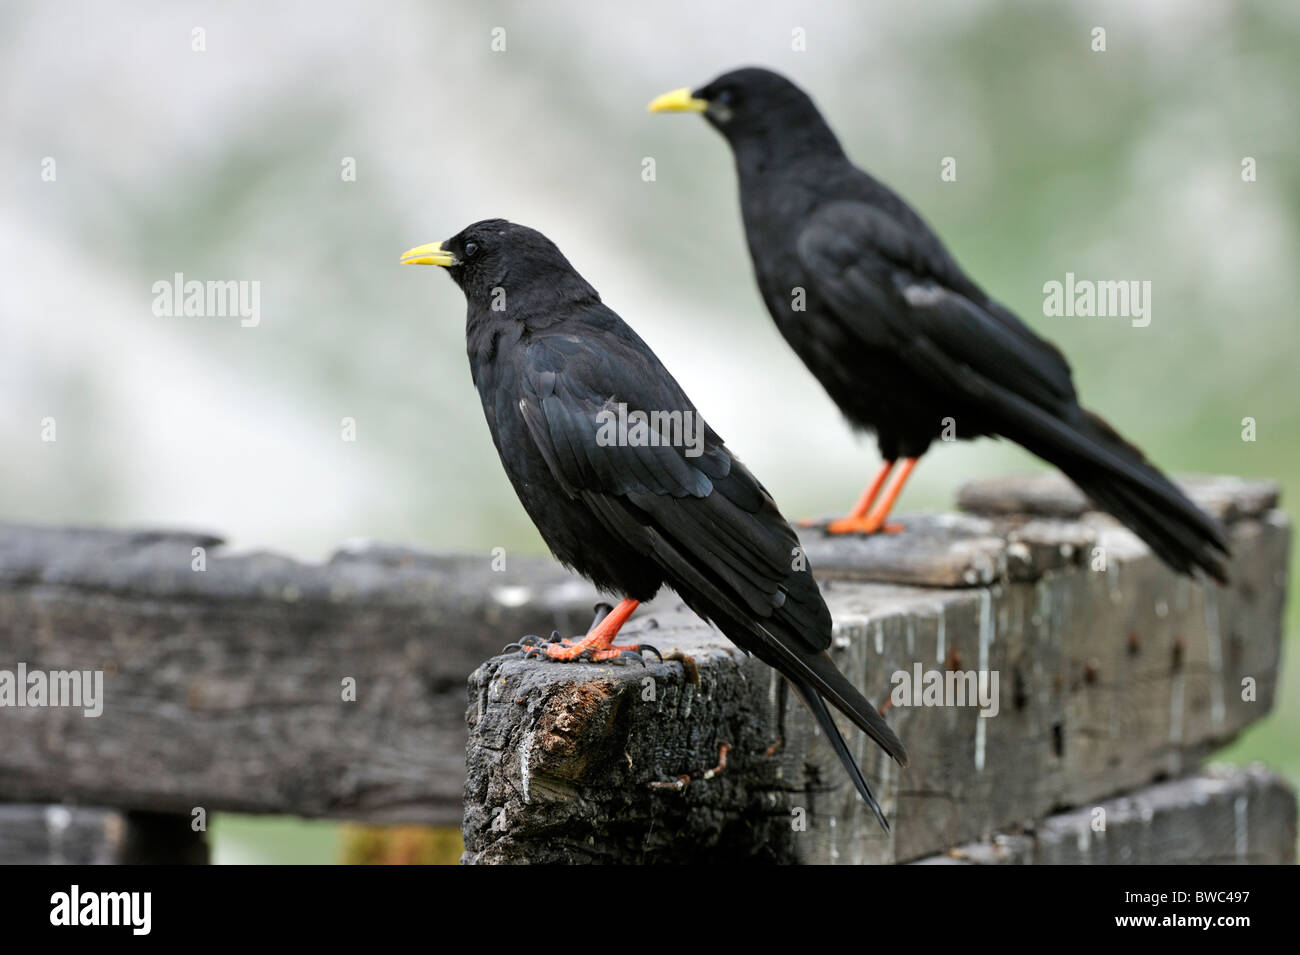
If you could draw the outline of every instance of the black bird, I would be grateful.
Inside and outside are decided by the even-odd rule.
[[[830,658],[831,617],[791,529],[766,490],[702,420],[689,398],[647,345],[600,297],[550,240],[535,230],[497,218],[473,223],[451,239],[414,248],[402,255],[402,263],[442,265],[464,293],[467,303],[466,337],[470,368],[496,448],[517,495],[556,559],[623,600],[580,641],[538,642],[524,651],[556,660],[612,660],[647,648],[613,644],[618,630],[638,605],[668,584],[698,614],[713,621],[729,639],[782,673],[812,712],[867,803],[886,829],[884,815],[825,705],[829,700],[903,766],[906,750],[876,710],[835,667]],[[629,424],[623,435],[609,425],[623,414]],[[653,417],[647,429],[637,430],[637,412]]]
[[[1092,499],[1136,533],[1173,569],[1190,575],[1198,567],[1224,582],[1227,545],[1223,530],[1102,419],[1079,405],[1066,358],[967,277],[923,219],[893,191],[853,165],[811,99],[784,76],[750,67],[727,73],[695,91],[680,89],[652,100],[649,110],[699,112],[731,145],[737,169],[744,226],[760,292],[780,331],[854,427],[875,432],[884,464],[850,515],[829,525],[830,533],[867,533],[898,529],[884,521],[917,460],[948,427],[955,438],[1006,436],[1060,469]]]

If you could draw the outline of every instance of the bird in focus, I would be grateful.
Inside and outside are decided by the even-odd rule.
[[[1079,404],[1070,367],[1061,352],[988,295],[964,273],[923,219],[892,190],[853,165],[810,97],[786,78],[765,69],[747,68],[726,73],[701,88],[668,92],[649,103],[650,112],[697,112],[727,140],[735,158],[745,232],[760,292],[779,330],[854,427],[875,433],[884,463],[850,513],[828,525],[828,533],[870,533],[899,530],[885,521],[919,458],[946,429],[957,439],[1007,437],[1057,467],[1097,504],[1137,534],[1170,568],[1190,576],[1198,569],[1225,583],[1228,548],[1223,530],[1105,421]]]
[[[611,310],[552,242],[538,231],[500,219],[476,222],[445,242],[417,247],[402,255],[402,263],[441,265],[465,294],[467,348],[471,373],[499,458],[524,508],[559,561],[623,600],[580,640],[534,641],[523,652],[557,661],[624,659],[648,648],[615,643],[618,631],[635,609],[667,583],[693,611],[714,623],[732,642],[780,671],[807,705],[864,799],[886,830],[885,816],[826,706],[829,701],[903,766],[906,750],[876,709],[836,668],[829,655],[832,619],[793,532],[764,487],[709,428],[680,386],[636,332]],[[652,422],[646,430],[611,433],[611,415],[633,421],[637,411]]]

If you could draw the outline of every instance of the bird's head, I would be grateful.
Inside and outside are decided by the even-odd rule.
[[[696,90],[685,88],[665,93],[647,105],[650,112],[692,112],[700,114],[725,137],[735,150],[759,149],[771,152],[802,149],[809,147],[831,149],[838,153],[840,146],[811,99],[804,91],[780,74],[762,68],[751,67],[729,71]]]
[[[533,303],[544,291],[553,296],[573,287],[594,294],[553,242],[538,231],[503,219],[487,219],[474,223],[447,240],[418,246],[402,254],[401,263],[408,265],[435,265],[443,267],[464,293],[471,305],[488,307],[497,312],[507,311],[513,294],[521,296],[526,303]]]

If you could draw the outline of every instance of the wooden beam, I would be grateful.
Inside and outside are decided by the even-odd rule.
[[[0,707],[0,801],[66,802],[188,814],[195,808],[454,825],[461,821],[464,777],[466,674],[510,639],[525,633],[582,632],[589,625],[595,591],[545,558],[507,556],[504,570],[493,571],[492,556],[440,555],[380,546],[348,550],[317,566],[266,553],[231,555],[210,535],[0,525],[0,669],[103,670],[104,714],[89,719],[78,709]],[[343,700],[343,680],[355,680],[355,703]],[[195,570],[195,548],[202,548],[206,570]]]
[[[188,817],[170,814],[137,813],[101,808],[58,805],[20,805],[0,805],[0,860],[3,864],[44,865],[207,864],[209,855],[204,833],[193,830]]]
[[[775,675],[688,614],[671,611],[635,617],[630,633],[684,659],[641,667],[550,664],[513,658],[490,659],[471,676],[470,737],[465,829],[467,862],[703,861],[885,862],[918,859],[993,832],[1186,772],[1270,709],[1276,691],[1289,537],[1289,523],[1253,485],[1238,481],[1242,493],[1224,509],[1233,546],[1232,585],[1226,589],[1173,576],[1130,533],[1102,515],[1007,514],[908,520],[911,551],[900,544],[906,535],[840,542],[805,533],[805,545],[833,612],[836,662],[876,703],[890,699],[896,672],[996,671],[1000,690],[997,716],[981,717],[975,707],[893,706],[887,716],[909,747],[913,765],[902,773],[858,733],[849,737],[894,824],[892,836],[881,833],[800,705],[791,702],[782,734],[775,714]],[[866,577],[947,582],[944,587],[865,583]],[[725,769],[710,778],[721,740],[731,744]],[[767,747],[783,735],[785,745],[769,756]]]
[[[1156,784],[1099,804],[1050,816],[1019,832],[1003,833],[920,860],[918,864],[1163,864],[1269,864],[1294,864],[1296,860],[1297,818],[1295,793],[1282,778],[1259,767],[1236,770],[1226,767],[1217,767],[1185,778]]]
[[[438,555],[382,546],[348,549],[320,566],[268,554],[232,555],[211,535],[0,526],[0,669],[103,670],[106,702],[98,719],[70,709],[0,707],[0,801],[100,805],[188,818],[194,808],[446,825],[464,816],[468,859],[669,859],[685,851],[710,857],[826,861],[913,860],[1049,812],[1182,773],[1270,708],[1275,688],[1289,527],[1258,485],[1215,483],[1237,550],[1232,588],[1210,590],[1172,577],[1126,532],[1096,515],[1041,507],[1042,487],[1021,488],[1026,507],[914,520],[908,549],[896,537],[832,542],[811,531],[804,538],[835,615],[836,660],[878,702],[888,697],[890,674],[918,662],[934,668],[975,669],[983,653],[1002,679],[1000,716],[981,719],[971,708],[894,708],[889,716],[913,751],[913,767],[902,775],[851,736],[895,823],[892,840],[879,836],[797,702],[791,703],[782,735],[775,711],[777,681],[667,596],[633,619],[649,641],[687,658],[646,668],[557,666],[490,656],[519,634],[585,630],[596,594],[545,558],[511,558],[496,572],[490,556]],[[465,675],[471,671],[471,739],[466,781]],[[720,739],[731,745],[725,770],[715,775]],[[1110,559],[1104,572],[1091,569],[1098,544]],[[343,680],[356,680],[356,702],[343,700]],[[1241,698],[1245,678],[1254,680],[1254,701]]]

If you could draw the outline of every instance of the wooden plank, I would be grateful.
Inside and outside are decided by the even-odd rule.
[[[38,865],[207,864],[209,856],[204,834],[193,830],[187,817],[168,814],[130,813],[112,809],[58,805],[20,805],[0,805],[0,860],[5,864]]]
[[[893,724],[913,754],[913,766],[901,777],[877,754],[864,750],[900,789],[899,823],[887,855],[847,785],[839,797],[843,817],[819,831],[809,858],[828,861],[833,855],[910,859],[1011,823],[1184,771],[1269,710],[1276,695],[1285,583],[1275,579],[1276,569],[1285,566],[1289,533],[1274,515],[1260,521],[1244,519],[1230,526],[1236,551],[1233,588],[1208,587],[1174,576],[1144,551],[1134,559],[1117,555],[1138,551],[1127,530],[1099,527],[1099,541],[1112,555],[1103,573],[1080,567],[1048,574],[1037,582],[1011,581],[985,589],[923,593],[900,605],[895,594],[831,583],[842,669],[860,680],[873,701],[886,697],[892,673],[915,667],[968,670],[986,665],[999,674],[1002,706],[996,718],[980,718],[974,709],[912,707],[898,712]],[[822,752],[825,774],[835,769],[832,755]],[[1253,698],[1243,699],[1243,680],[1252,680]]]
[[[461,818],[464,785],[464,674],[520,633],[585,630],[595,593],[544,558],[510,559],[504,572],[493,572],[489,557],[434,555],[381,546],[347,550],[320,566],[266,554],[229,555],[212,535],[0,526],[0,530],[0,668],[103,669],[108,704],[98,720],[67,709],[0,707],[0,800],[110,805],[187,816],[195,808],[441,824]],[[998,822],[1037,817],[1056,805],[1182,771],[1272,705],[1288,528],[1281,514],[1229,501],[1239,554],[1235,585],[1207,605],[1197,585],[1174,582],[1128,535],[1094,516],[989,519],[1004,559],[991,586],[928,588],[860,583],[851,558],[820,572],[837,621],[837,658],[879,699],[893,670],[937,655],[937,619],[944,619],[945,658],[954,649],[966,668],[977,665],[986,606],[996,625],[986,644],[992,662],[1029,702],[1010,719],[985,720],[984,773],[973,771],[979,720],[970,710],[907,710],[891,715],[914,751],[914,766],[904,775],[869,764],[899,822],[890,846],[860,821],[861,808],[796,702],[791,704],[784,750],[763,755],[777,734],[773,675],[665,599],[648,609],[661,626],[650,642],[682,646],[703,664],[668,663],[657,676],[660,689],[684,701],[667,727],[647,732],[636,778],[650,785],[689,773],[695,781],[678,800],[714,819],[723,835],[703,834],[697,845],[743,845],[751,833],[789,825],[789,808],[803,805],[812,821],[797,842],[772,842],[763,856],[830,860],[912,858],[976,837]],[[578,668],[551,668],[520,697],[544,708],[575,739],[601,730],[557,706]],[[529,752],[544,791],[551,775],[595,800],[606,764],[585,756],[552,773],[548,747]],[[469,786],[480,818],[502,817],[487,747]],[[1100,541],[1115,555],[1114,569],[1092,573],[1081,544]],[[704,781],[718,738],[733,744],[726,772]],[[621,709],[624,689],[611,668],[592,668]],[[1257,678],[1257,703],[1244,704],[1235,680]],[[532,722],[517,735],[499,725],[497,753],[512,752],[500,739],[526,741]],[[343,678],[357,679],[357,702],[342,701]],[[194,547],[206,548],[206,570],[192,570]],[[483,670],[475,676],[474,700],[500,703],[482,695]],[[1004,752],[1020,735],[1024,764]],[[617,735],[593,751],[607,754],[620,745]],[[937,547],[943,526],[963,519],[935,519]],[[656,845],[641,826],[636,845]],[[655,805],[674,792],[655,786]],[[690,812],[675,832],[690,832]]]
[[[1090,505],[1080,490],[1058,471],[1046,471],[1030,475],[1006,476],[971,481],[959,488],[957,502],[961,510],[980,515],[1077,517],[1089,510]],[[1230,476],[1180,476],[1176,482],[1209,513],[1224,523],[1231,523],[1242,518],[1259,518],[1277,507],[1280,495],[1277,484],[1271,481]]]
[[[997,580],[1036,580],[1046,572],[1089,563],[1100,534],[1118,526],[1112,518],[1095,512],[1077,487],[1057,471],[1025,476],[1002,477],[966,483],[959,491],[958,504],[965,513],[897,516],[907,533],[866,537],[826,535],[824,522],[800,530],[801,544],[819,577],[898,583],[932,587],[986,586]],[[1198,477],[1181,478],[1181,486],[1210,513],[1227,524],[1245,518],[1261,519],[1277,506],[1278,488],[1271,482],[1230,477]],[[1131,548],[1145,549],[1130,534]]]
[[[1278,776],[1258,767],[1242,769],[1216,767],[1182,779],[1159,783],[1087,808],[1053,815],[1026,828],[1025,832],[1003,833],[920,860],[917,864],[1294,864],[1296,860],[1297,816],[1295,792]]]
[[[920,858],[992,832],[1188,770],[1270,709],[1276,692],[1289,537],[1286,517],[1270,509],[1252,516],[1244,500],[1226,510],[1235,555],[1228,589],[1174,577],[1126,530],[1099,514],[1009,521],[987,525],[1003,555],[1030,534],[1023,559],[1001,562],[991,585],[930,588],[859,582],[862,547],[830,571],[818,568],[835,621],[835,658],[842,669],[877,703],[889,697],[896,672],[988,670],[999,674],[998,715],[984,718],[971,706],[893,707],[887,716],[909,747],[913,765],[901,773],[856,732],[849,737],[895,823],[891,837],[881,834],[800,705],[790,704],[781,751],[765,754],[778,733],[774,674],[686,615],[662,613],[641,639],[694,660],[637,667],[570,666],[502,658],[491,660],[472,675],[465,839],[467,862],[714,861],[890,862]],[[731,744],[725,772],[705,781],[719,739]],[[683,775],[692,781],[682,789],[665,785]],[[930,525],[938,546],[943,521]],[[956,521],[958,543],[970,525]]]
[[[0,805],[0,859],[4,864],[27,865],[66,864],[91,865],[114,864],[120,860],[125,840],[125,816],[116,810],[55,805]]]
[[[1038,580],[1045,572],[1079,565],[1096,543],[1096,530],[1078,521],[1044,521],[1002,516],[991,518],[962,514],[903,515],[898,518],[906,533],[869,536],[828,536],[822,527],[800,529],[800,543],[818,578],[882,582],[941,588],[988,586],[998,580]]]
[[[545,558],[507,557],[504,571],[494,572],[490,557],[436,555],[389,547],[367,547],[341,552],[320,566],[268,554],[230,555],[212,535],[65,529],[0,524],[0,669],[103,670],[106,701],[102,716],[88,719],[75,709],[0,707],[0,801],[73,802],[188,814],[194,808],[458,825],[463,813],[465,675],[515,635],[560,629],[579,633],[589,625],[595,591]],[[356,680],[356,702],[342,701],[343,679]],[[206,548],[206,570],[192,570],[194,547]]]

